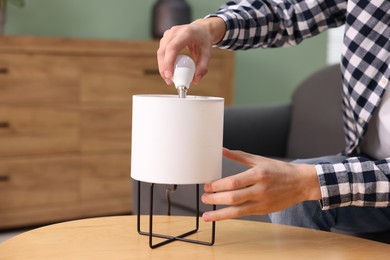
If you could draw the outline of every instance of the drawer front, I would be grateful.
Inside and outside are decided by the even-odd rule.
[[[81,150],[83,153],[92,152],[101,152],[120,151],[129,153],[131,145],[130,143],[131,139],[131,103],[123,105],[107,104],[103,104],[93,105],[83,104],[81,110],[81,119],[80,123],[81,131]]]
[[[40,159],[4,159],[0,160],[0,212],[10,209],[25,207],[31,207],[55,205],[77,201],[79,196],[79,189],[80,177],[79,179],[80,164],[79,160],[68,158],[44,158]]]
[[[63,106],[15,105],[0,105],[0,156],[23,155],[48,154],[64,152],[73,152],[79,150],[79,113],[75,108]]]
[[[11,212],[23,215],[25,212],[36,213],[53,210],[52,216],[45,216],[46,221],[64,218],[91,216],[98,214],[108,214],[111,210],[125,212],[131,209],[132,184],[130,177],[130,153],[120,153],[116,154],[94,154],[86,155],[16,158],[0,159],[0,218]],[[58,215],[61,207],[68,208],[66,215]],[[128,204],[124,206],[123,202],[128,200]],[[111,204],[111,209],[104,206]]]
[[[174,86],[167,86],[159,74],[156,57],[92,57],[82,59],[83,74],[81,81],[81,99],[85,102],[119,102],[130,103],[132,94],[171,94],[176,95],[177,93]],[[216,96],[225,97],[228,92],[230,96],[230,85],[224,84],[230,81],[230,77],[225,74],[233,72],[224,70],[225,66],[222,59],[218,57],[211,60],[208,73],[199,85],[192,85],[189,91],[189,95]]]
[[[87,57],[81,62],[83,69],[83,73],[81,81],[81,91],[82,101],[87,102],[131,102],[131,94],[146,93],[161,93],[170,94],[175,93],[173,87],[167,87],[159,75],[158,72],[156,59],[151,57]]]
[[[79,94],[78,79],[80,71],[78,65],[77,57],[71,56],[61,56],[37,54],[11,54],[1,53],[0,58],[0,103],[15,103],[38,102],[77,102],[79,99]]]
[[[82,168],[81,195],[81,200],[91,200],[110,199],[115,200],[115,198],[123,197],[128,198],[131,202],[132,189],[132,185],[130,177],[130,153],[121,153],[119,154],[107,154],[84,156],[82,160],[83,164]]]

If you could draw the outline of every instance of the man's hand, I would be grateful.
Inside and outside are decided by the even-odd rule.
[[[214,17],[210,18],[197,20],[190,24],[175,26],[165,32],[161,40],[157,55],[159,70],[161,76],[168,85],[172,84],[173,68],[176,58],[183,49],[187,48],[196,64],[196,69],[193,82],[197,85],[206,73],[207,73],[209,60],[210,58],[212,45],[220,41],[225,33],[226,29],[225,23],[221,18]]]
[[[207,212],[203,214],[204,221],[216,221],[250,215],[261,214],[266,214],[284,209],[300,202],[307,200],[317,200],[321,199],[320,187],[314,165],[292,164],[266,158],[239,151],[232,151],[224,148],[223,153],[225,157],[244,164],[251,167],[251,168],[241,173],[208,183],[203,186],[206,193],[202,195],[202,202],[206,204],[229,205],[229,207],[224,208],[214,211]]]

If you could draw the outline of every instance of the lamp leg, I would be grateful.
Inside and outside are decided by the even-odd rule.
[[[215,240],[215,222],[212,222],[212,228],[211,241],[209,242],[202,241],[185,238],[186,237],[197,232],[199,229],[199,211],[200,213],[199,206],[200,202],[199,197],[199,184],[196,184],[196,218],[195,229],[192,230],[178,236],[172,236],[160,234],[153,233],[153,210],[154,192],[154,188],[155,184],[153,183],[150,184],[150,191],[149,214],[149,232],[145,232],[141,230],[141,226],[140,222],[141,218],[141,183],[142,182],[138,181],[137,215],[137,230],[140,235],[145,235],[149,237],[149,247],[153,249],[172,242],[177,240],[180,241],[210,246],[214,244]],[[153,237],[164,238],[167,239],[157,244],[153,244]],[[216,205],[213,205],[213,210],[216,210]]]

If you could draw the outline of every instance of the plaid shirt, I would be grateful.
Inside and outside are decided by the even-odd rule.
[[[227,30],[223,40],[216,46],[222,48],[236,50],[260,47],[265,48],[293,46],[305,39],[318,34],[329,28],[335,27],[345,24],[345,31],[341,64],[343,91],[343,112],[346,143],[345,154],[350,155],[354,152],[359,153],[359,145],[375,110],[378,106],[386,88],[389,84],[390,74],[390,1],[386,0],[267,0],[260,1],[249,0],[231,1],[222,6],[215,14],[209,15],[221,17],[226,22]],[[374,161],[357,155],[337,164],[325,163],[316,166],[321,188],[323,209],[327,209],[352,205],[357,206],[386,207],[390,206],[390,158]]]

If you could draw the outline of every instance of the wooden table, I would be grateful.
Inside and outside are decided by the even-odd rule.
[[[115,217],[96,218],[66,222],[47,226],[23,233],[0,244],[0,259],[111,259],[208,259],[317,259],[388,259],[390,255],[390,246],[386,244],[344,235],[267,223],[233,220],[218,222],[216,228],[216,242],[214,246],[206,246],[176,241],[156,249],[150,249],[148,245],[148,237],[139,235],[136,230],[136,216],[119,216]],[[153,228],[158,232],[179,233],[193,228],[194,219],[187,217],[175,217],[155,216]],[[190,237],[207,241],[210,237],[211,224],[200,221],[200,230]],[[147,217],[142,216],[142,229],[147,229]]]

